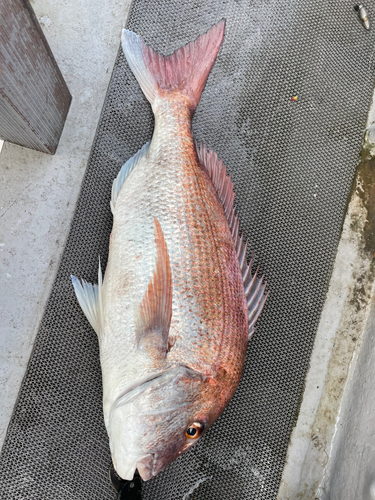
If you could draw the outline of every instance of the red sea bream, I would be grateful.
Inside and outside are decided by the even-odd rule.
[[[72,277],[78,301],[98,336],[103,380],[104,415],[114,467],[122,478],[132,480],[136,467],[143,479],[148,480],[194,444],[222,412],[233,395],[242,374],[248,338],[266,300],[265,282],[251,273],[251,265],[246,262],[247,245],[239,234],[239,221],[234,211],[234,193],[232,183],[221,160],[204,145],[196,146],[192,136],[191,119],[224,37],[225,22],[221,21],[198,39],[168,56],[163,56],[144,44],[140,37],[128,30],[123,31],[122,46],[129,65],[152,108],[156,120],[152,140],[124,164],[113,184],[111,202],[113,225],[109,247],[109,257],[104,280],[99,267],[99,283],[95,286]]]

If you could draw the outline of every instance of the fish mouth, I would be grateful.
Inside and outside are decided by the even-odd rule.
[[[155,463],[154,456],[150,454],[143,458],[137,462],[137,469],[139,474],[144,481],[146,481],[150,479],[155,475],[154,472],[154,467]]]
[[[136,470],[138,470],[139,474],[144,481],[146,481],[152,478],[154,474],[154,467],[155,461],[153,455],[149,454],[149,455],[134,457],[128,457],[128,460],[117,465],[115,458],[113,461],[113,467],[119,477],[125,481],[129,481],[133,480]]]

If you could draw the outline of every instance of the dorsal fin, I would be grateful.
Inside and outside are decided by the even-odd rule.
[[[169,331],[172,313],[172,277],[168,252],[162,229],[158,220],[154,217],[155,233],[155,241],[157,253],[155,268],[153,275],[149,282],[148,286],[141,303],[137,320],[136,331],[138,345],[146,349],[152,350],[154,354],[158,353],[165,356],[168,350],[168,343]]]
[[[248,242],[243,240],[243,233],[239,237],[239,218],[234,209],[234,202],[235,194],[231,177],[227,175],[226,167],[214,151],[210,150],[202,143],[199,146],[196,142],[196,149],[199,161],[208,174],[223,206],[224,210],[232,236],[238,259],[244,286],[248,309],[249,331],[249,339],[255,331],[254,326],[262,310],[269,293],[265,294],[267,282],[264,282],[264,277],[257,278],[258,269],[253,276],[251,271],[254,255],[253,255],[248,265],[246,258]]]

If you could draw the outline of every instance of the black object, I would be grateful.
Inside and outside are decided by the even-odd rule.
[[[218,152],[232,175],[242,227],[268,281],[271,294],[249,347],[244,373],[237,392],[223,415],[193,448],[142,487],[143,500],[272,500],[277,494],[291,431],[298,415],[300,397],[342,227],[346,205],[359,155],[373,86],[372,54],[375,43],[375,33],[358,30],[358,20],[342,7],[342,0],[332,0],[328,10],[324,1],[240,0],[133,0],[127,26],[166,55],[204,32],[223,17],[227,19],[226,36],[193,120],[194,136]],[[109,205],[112,183],[122,164],[151,138],[153,127],[152,112],[120,51],[115,65],[67,244],[11,421],[0,460],[0,500],[115,500],[115,493],[107,477],[111,461],[102,412],[101,376],[96,336],[78,306],[70,280],[71,274],[96,283],[99,254],[105,268],[112,218]],[[369,15],[375,16],[374,5],[369,6]],[[290,100],[296,94],[297,104]]]
[[[123,480],[117,473],[114,468],[112,463],[109,472],[109,476],[112,484],[117,494],[116,500],[141,500],[141,480],[137,470],[135,473],[134,479],[130,481]]]

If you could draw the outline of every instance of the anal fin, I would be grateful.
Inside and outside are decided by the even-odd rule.
[[[249,331],[249,340],[255,331],[255,324],[260,315],[268,296],[269,292],[265,293],[267,282],[264,282],[264,277],[257,278],[258,269],[253,276],[251,271],[254,255],[252,257],[249,264],[247,264],[246,256],[247,252],[248,242],[243,240],[243,234],[239,235],[239,218],[234,209],[234,202],[235,194],[231,177],[227,175],[226,167],[214,151],[210,150],[203,144],[199,145],[196,143],[196,151],[201,165],[205,170],[209,176],[214,187],[223,206],[235,247],[243,282],[248,311]]]
[[[84,280],[80,281],[76,276],[71,276],[72,282],[78,302],[83,312],[98,336],[103,332],[103,310],[102,287],[102,275],[101,266],[99,260],[98,279],[98,285],[89,283]]]
[[[155,240],[157,255],[154,273],[149,282],[148,286],[141,303],[138,316],[136,323],[136,333],[138,346],[151,351],[154,356],[165,356],[168,350],[169,331],[172,313],[172,276],[167,246],[164,237],[162,229],[158,220],[154,217],[155,233]]]

